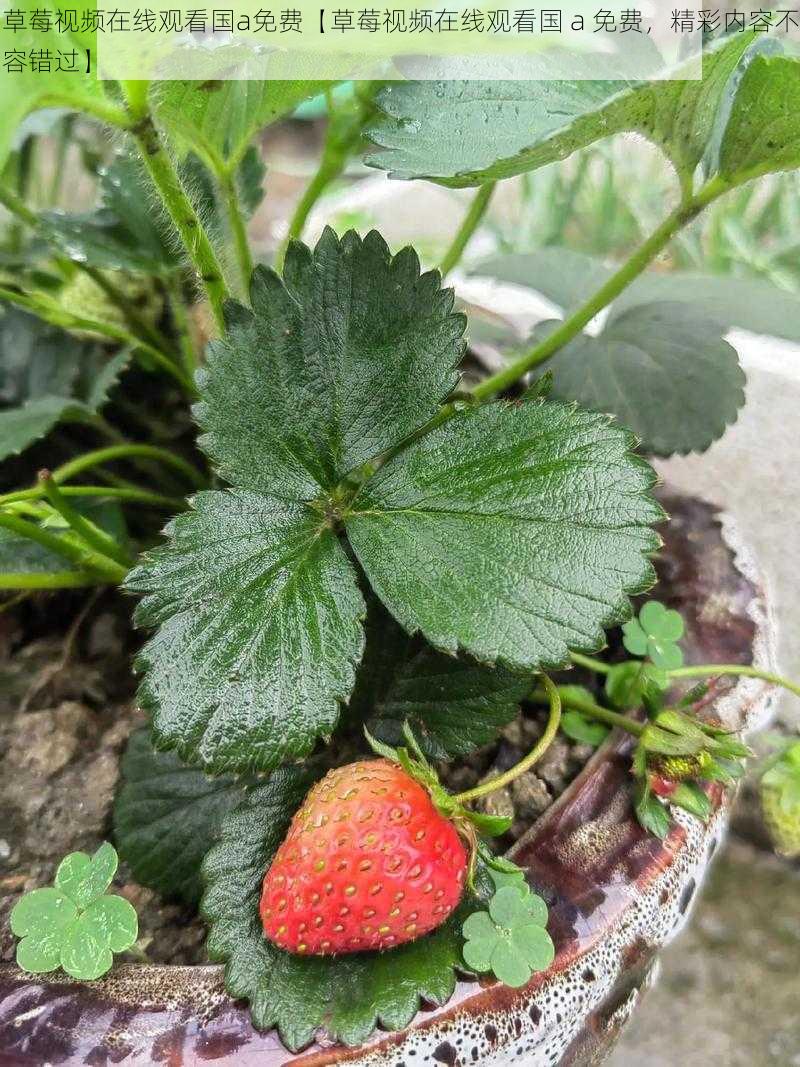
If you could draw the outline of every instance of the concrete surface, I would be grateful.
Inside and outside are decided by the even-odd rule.
[[[638,1007],[628,1031],[607,1062],[605,1067],[729,1067],[797,1067],[800,1063],[800,906],[800,870],[733,840],[717,861],[687,931],[662,954],[660,978]]]

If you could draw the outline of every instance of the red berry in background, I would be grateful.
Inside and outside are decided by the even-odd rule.
[[[266,937],[282,949],[301,954],[329,955],[391,948],[418,938],[441,925],[454,910],[462,897],[468,862],[467,851],[452,823],[437,811],[427,790],[398,766],[383,758],[355,763],[332,771],[312,789],[297,814],[265,877],[259,911]]]
[[[657,773],[652,773],[650,777],[650,785],[652,790],[655,795],[663,798],[669,798],[676,790],[678,783],[674,780],[665,777]]]

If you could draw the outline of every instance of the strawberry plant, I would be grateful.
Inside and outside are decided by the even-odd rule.
[[[346,1044],[407,1025],[423,1000],[441,1005],[453,994],[457,972],[521,986],[553,960],[545,906],[515,866],[488,846],[510,823],[474,806],[536,765],[558,732],[596,746],[615,728],[632,735],[631,804],[645,831],[667,836],[673,805],[706,819],[712,810],[710,783],[734,783],[748,749],[718,723],[703,720],[698,693],[681,694],[682,679],[745,675],[800,689],[754,665],[683,664],[681,616],[652,600],[632,619],[631,599],[652,587],[662,511],[648,457],[705,449],[734,421],[744,400],[742,369],[718,322],[699,305],[651,297],[626,307],[623,296],[674,237],[709,205],[759,176],[800,166],[800,61],[743,34],[710,45],[703,79],[645,83],[402,83],[361,86],[354,98],[329,95],[330,120],[320,168],[291,221],[274,265],[255,263],[246,223],[262,197],[263,169],[255,135],[325,87],[316,82],[110,83],[86,77],[13,80],[0,125],[0,202],[10,212],[0,275],[0,456],[8,460],[0,503],[0,586],[15,604],[44,591],[118,585],[136,599],[135,622],[148,635],[136,662],[146,728],[130,741],[114,817],[119,851],[142,883],[199,906],[209,925],[208,955],[226,964],[226,989],[249,1002],[256,1027],[276,1027],[291,1049],[307,1045],[321,1025]],[[470,326],[441,277],[456,266],[499,181],[543,166],[611,134],[634,131],[661,147],[677,178],[678,205],[622,266],[585,290],[503,367],[467,389],[461,378]],[[392,251],[379,233],[325,232],[312,248],[300,239],[311,207],[368,138],[373,166],[478,192],[439,269],[425,269],[411,247]],[[112,930],[110,906],[61,889],[15,912],[21,966],[96,978],[135,929]],[[47,104],[84,116],[58,135],[81,150],[97,192],[97,208],[79,215],[34,198],[37,131],[25,119]],[[444,789],[440,770],[495,739],[525,706],[541,706],[542,734],[530,754],[498,777],[456,794]],[[618,626],[628,659],[600,657]],[[597,338],[582,332],[608,306],[611,318]],[[575,668],[586,674],[584,687],[550,674]],[[113,132],[113,152],[96,130]]]

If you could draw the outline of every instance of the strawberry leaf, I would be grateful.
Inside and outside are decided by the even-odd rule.
[[[130,866],[137,881],[168,897],[179,896],[191,905],[197,903],[202,892],[200,869],[203,858],[215,840],[224,816],[242,799],[244,784],[229,776],[210,778],[197,769],[185,765],[172,753],[154,751],[148,729],[141,729],[131,737],[121,764],[123,785],[116,798],[114,809],[114,832],[121,858]]]
[[[346,475],[394,445],[435,414],[456,381],[454,370],[463,349],[464,316],[452,313],[453,291],[440,289],[438,272],[420,273],[418,256],[409,248],[392,257],[383,239],[374,230],[363,240],[351,231],[340,239],[328,228],[313,252],[300,243],[293,243],[286,258],[284,281],[267,268],[256,269],[251,288],[252,314],[239,307],[227,336],[209,346],[207,369],[198,376],[202,397],[196,414],[206,433],[201,442],[230,482],[287,498],[311,499],[334,486]]]
[[[275,771],[266,783],[250,790],[241,805],[225,818],[219,842],[209,853],[202,868],[207,887],[201,907],[211,927],[208,943],[209,958],[226,964],[225,983],[230,995],[248,1000],[256,1029],[277,1028],[285,1044],[294,1052],[309,1044],[322,1029],[330,1039],[356,1046],[367,1039],[378,1024],[392,1031],[408,1025],[423,1000],[443,1005],[455,988],[455,968],[459,966],[461,941],[455,917],[433,934],[389,952],[313,958],[287,954],[264,939],[258,908],[263,878],[298,806],[302,803],[313,777],[306,768],[288,767]]]
[[[553,375],[553,398],[576,401],[589,409],[611,413],[636,434],[646,450],[661,456],[705,450],[735,421],[744,402],[745,376],[734,348],[724,339],[724,330],[703,306],[669,301],[653,301],[618,312],[597,338],[582,334],[561,349],[549,364]],[[552,322],[537,326],[536,337],[543,336],[552,330]]]
[[[563,665],[569,649],[595,650],[604,644],[603,628],[622,620],[630,610],[627,594],[644,588],[654,580],[649,557],[659,542],[648,524],[658,521],[663,513],[648,494],[655,478],[648,465],[630,455],[631,436],[605,419],[558,404],[539,401],[518,406],[501,403],[459,413],[384,465],[357,496],[344,522],[351,544],[375,591],[407,631],[420,631],[432,645],[451,655],[462,649],[482,661],[521,671]]]
[[[337,723],[339,703],[350,695],[363,641],[361,622],[365,609],[353,569],[338,540],[319,515],[300,504],[289,504],[260,492],[239,490],[197,494],[191,511],[177,517],[169,526],[170,543],[149,553],[127,577],[127,589],[146,594],[135,614],[139,625],[161,625],[137,658],[137,669],[145,674],[138,699],[152,717],[156,747],[176,750],[182,758],[217,774],[230,770],[269,769],[287,759],[309,754],[319,736],[331,732]]]

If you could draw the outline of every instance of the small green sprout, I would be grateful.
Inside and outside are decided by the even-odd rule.
[[[112,966],[112,953],[119,953],[131,947],[138,937],[138,921],[135,908],[123,897],[104,894],[112,880],[118,864],[117,852],[110,844],[104,843],[91,857],[82,851],[67,855],[58,867],[53,886],[34,890],[21,898],[12,910],[10,920],[12,932],[20,938],[15,957],[20,968],[31,973],[46,973],[60,967],[74,979],[93,980],[105,974]]]
[[[632,660],[611,666],[606,676],[605,693],[611,705],[621,710],[627,710],[639,707],[643,704],[650,710],[659,708],[663,702],[664,693],[669,689],[669,679],[666,671],[650,662],[638,660]]]
[[[684,624],[679,612],[666,608],[660,601],[651,600],[644,604],[639,613],[638,619],[632,619],[623,626],[623,642],[626,649],[634,656],[647,656],[655,666],[667,671],[679,668],[683,662],[683,655],[677,643],[684,634]]]
[[[547,907],[541,898],[530,892],[527,886],[507,884],[498,890],[490,900],[488,911],[475,912],[464,922],[463,931],[466,941],[463,952],[465,963],[478,973],[491,972],[503,983],[514,988],[525,986],[534,972],[544,970],[552,963],[554,956],[554,945],[545,927],[547,920]]]

